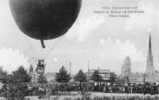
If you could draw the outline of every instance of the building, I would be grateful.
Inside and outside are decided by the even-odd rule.
[[[131,71],[131,61],[129,56],[127,56],[124,61],[123,65],[121,69],[121,73],[120,77],[123,78],[127,83],[129,80],[130,76],[132,72]]]
[[[96,70],[97,70],[99,74],[102,78],[103,81],[110,81],[111,75],[111,71],[107,69],[90,69],[92,70],[89,69],[87,73],[88,77],[88,80],[91,80],[91,77]]]
[[[159,83],[159,71],[155,70],[155,68],[153,60],[153,55],[152,46],[152,42],[151,33],[148,38],[148,49],[146,63],[146,69],[144,73],[131,73],[130,78],[130,82],[133,83],[137,83],[141,84],[145,82],[154,83]]]
[[[146,63],[146,69],[145,74],[150,74],[148,75],[153,74],[154,74],[155,70],[153,60],[152,48],[151,39],[151,35],[149,35],[149,41],[148,45],[149,43],[148,47],[148,51]]]
[[[39,59],[41,60],[38,60],[38,63],[36,69],[36,73],[40,75],[44,75],[45,69],[45,63],[43,59]]]
[[[32,83],[38,83],[39,78],[42,74],[43,76],[45,72],[45,66],[46,66],[44,61],[45,60],[42,59],[38,60],[38,63],[35,69],[35,71],[31,65],[30,68],[29,72],[31,76],[32,80],[31,78]]]
[[[144,74],[142,73],[135,72],[137,73],[131,73],[129,79],[129,83],[138,84],[144,84]]]
[[[145,81],[150,82],[155,82],[156,81],[155,78],[155,71],[153,59],[152,47],[151,40],[151,33],[149,36],[148,49],[148,51],[146,63],[145,77]]]
[[[151,35],[151,33],[148,38],[148,49],[146,63],[146,69],[144,73],[132,73],[131,70],[131,62],[129,57],[126,57],[126,58],[122,67],[121,72],[120,78],[124,79],[124,78],[129,80],[125,80],[125,82],[140,84],[143,84],[144,82],[155,83],[159,83],[159,71],[156,71],[155,68],[153,60],[152,44]]]

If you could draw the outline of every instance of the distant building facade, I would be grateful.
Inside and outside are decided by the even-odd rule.
[[[132,83],[143,84],[144,82],[155,83],[159,83],[159,72],[155,70],[153,59],[152,46],[151,34],[150,33],[148,40],[148,50],[146,62],[146,69],[144,73],[132,73],[131,70],[131,66],[130,66],[131,64],[128,57],[127,59],[126,57],[124,65],[122,67],[121,72],[121,76],[124,77],[128,77],[130,83]]]
[[[87,73],[88,77],[88,80],[91,80],[91,77],[95,71],[98,71],[99,75],[101,76],[103,81],[109,81],[111,77],[111,71],[106,69],[89,69]]]
[[[155,80],[156,75],[154,74],[156,74],[155,71],[153,59],[152,47],[151,38],[151,33],[149,36],[148,49],[148,51],[146,63],[145,77],[145,81],[149,82],[153,82],[151,83],[156,82],[156,78]]]
[[[132,72],[131,71],[131,61],[129,56],[127,56],[124,61],[123,65],[121,69],[121,73],[120,77],[123,78],[127,83],[129,80],[130,76]]]
[[[146,69],[145,74],[150,75],[154,74],[155,71],[153,59],[152,48],[151,39],[151,35],[149,35],[149,40],[148,51],[146,63]]]

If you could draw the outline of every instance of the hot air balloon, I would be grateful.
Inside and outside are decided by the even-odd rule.
[[[10,6],[12,14],[16,23],[22,32],[28,36],[35,39],[40,40],[41,40],[42,47],[45,48],[44,41],[45,40],[53,39],[58,37],[64,35],[73,24],[75,21],[79,13],[81,5],[81,0],[10,0]]]

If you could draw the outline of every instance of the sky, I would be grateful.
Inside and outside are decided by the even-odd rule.
[[[159,0],[96,0],[83,0],[81,9],[78,17],[76,21],[71,28],[67,31],[65,35],[55,39],[45,41],[46,49],[43,49],[41,46],[40,41],[32,39],[24,34],[20,30],[17,26],[13,18],[8,5],[8,0],[3,0],[0,4],[0,67],[1,65],[5,71],[11,72],[15,70],[19,66],[23,65],[27,70],[30,64],[36,64],[38,58],[44,58],[46,63],[46,72],[57,72],[63,64],[69,71],[69,63],[72,62],[71,72],[76,73],[80,69],[87,71],[89,65],[90,69],[100,68],[101,69],[108,69],[117,73],[120,74],[121,69],[124,59],[128,56],[130,56],[132,64],[131,66],[133,72],[144,72],[146,65],[146,59],[148,47],[148,37],[150,32],[152,36],[152,48],[154,59],[154,63],[156,70],[159,70],[159,34]],[[141,14],[131,14],[131,17],[127,18],[123,18],[119,17],[115,18],[106,16],[108,14],[98,14],[93,11],[100,10],[102,7],[116,5],[129,6],[134,5],[145,12]]]

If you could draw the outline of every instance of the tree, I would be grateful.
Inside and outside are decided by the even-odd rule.
[[[12,74],[12,78],[14,82],[22,82],[22,83],[26,82],[30,82],[31,78],[28,74],[26,70],[25,70],[23,66],[21,66],[17,69],[19,70],[14,71]]]
[[[93,81],[98,82],[102,81],[102,79],[101,75],[100,75],[98,70],[95,70],[92,75],[91,78]]]
[[[1,68],[3,67],[0,67],[0,82],[5,83],[7,81],[7,77],[8,73]]]
[[[7,99],[8,100],[24,100],[24,97],[27,96],[28,91],[28,87],[27,86],[28,82],[30,82],[30,78],[31,79],[26,70],[21,66],[22,67],[17,68],[19,69],[15,71],[10,75],[8,75],[8,82],[3,86],[5,87],[2,87],[7,89],[5,95]]]
[[[0,83],[2,83],[4,87],[5,83],[6,84],[8,76],[8,73],[3,70],[1,66],[0,68]],[[0,91],[0,95],[4,95],[5,91],[6,93],[6,88],[1,88]]]
[[[94,88],[96,88],[95,91],[96,89],[99,90],[100,88],[100,84],[102,80],[102,76],[100,75],[98,70],[95,70],[91,77],[91,79],[96,82],[97,82],[97,87]]]
[[[111,72],[110,75],[110,82],[112,85],[115,81],[116,83],[117,77],[117,75],[113,72]]]
[[[82,82],[86,82],[87,80],[86,74],[81,70],[79,70],[79,72],[75,75],[74,80],[80,82],[80,90],[82,91],[82,83],[81,85]]]
[[[60,72],[56,73],[56,81],[59,82],[63,82],[61,83],[68,82],[69,82],[71,78],[70,74],[68,74],[68,73],[64,66],[62,66],[59,71]]]

